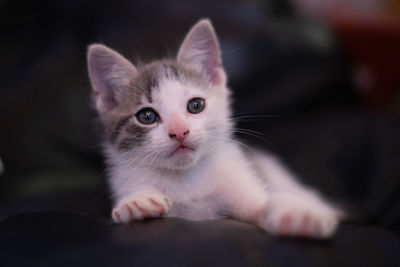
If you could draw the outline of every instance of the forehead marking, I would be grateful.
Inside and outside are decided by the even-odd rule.
[[[175,80],[185,84],[189,82],[202,87],[206,87],[207,83],[201,78],[201,75],[185,67],[180,65],[172,60],[163,60],[154,62],[148,65],[143,66],[139,71],[138,76],[134,80],[132,85],[134,90],[135,90],[140,94],[145,95],[149,103],[153,103],[152,95],[152,91],[156,89],[160,89],[160,82],[165,79],[171,80]]]

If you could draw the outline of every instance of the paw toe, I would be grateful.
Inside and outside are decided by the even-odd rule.
[[[302,219],[298,230],[299,235],[302,236],[306,237],[309,236],[312,229],[311,224],[312,224],[311,217],[309,214],[305,214]]]
[[[282,236],[286,236],[290,235],[290,229],[292,221],[291,217],[289,215],[285,215],[279,220],[278,229],[278,235]]]
[[[149,200],[157,210],[158,212],[158,216],[160,216],[164,214],[166,212],[164,207],[163,205],[159,203],[155,200],[153,198],[149,198]]]
[[[159,217],[166,214],[170,210],[171,204],[167,197],[155,195],[149,196],[135,196],[134,198],[126,199],[125,201],[121,201],[117,206],[112,212],[112,216],[113,220],[117,223],[128,223],[133,221]]]
[[[112,217],[114,221],[114,222],[119,223],[121,223],[121,220],[119,212],[115,209],[114,209],[112,213]]]

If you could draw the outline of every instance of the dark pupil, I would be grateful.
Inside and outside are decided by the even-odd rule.
[[[147,120],[151,120],[152,116],[151,112],[147,111],[146,113],[145,111],[145,119]]]
[[[138,121],[144,124],[152,124],[156,122],[158,118],[158,117],[157,113],[153,110],[143,110],[136,114]]]
[[[200,98],[195,98],[191,100],[190,100],[188,104],[187,109],[190,113],[195,114],[201,113],[204,108],[204,100]]]

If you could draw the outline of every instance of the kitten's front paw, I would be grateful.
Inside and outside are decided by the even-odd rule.
[[[113,209],[112,213],[112,217],[115,223],[127,223],[132,222],[136,220],[142,220],[148,218],[153,218],[160,217],[168,213],[171,207],[170,200],[166,196],[159,194],[152,194],[148,195],[138,195],[126,198],[119,202],[117,206]]]
[[[337,227],[339,218],[338,212],[332,207],[318,199],[305,199],[301,197],[289,195],[279,195],[277,194],[269,199],[266,212],[263,220],[262,227],[273,234],[280,236],[314,238],[328,238],[334,233]]]

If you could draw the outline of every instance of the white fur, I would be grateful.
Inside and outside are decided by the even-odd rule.
[[[256,224],[273,234],[292,236],[303,236],[315,238],[325,238],[331,236],[336,229],[340,213],[313,190],[298,183],[293,175],[273,156],[256,152],[244,152],[242,144],[232,138],[232,124],[229,102],[230,93],[226,85],[225,73],[220,63],[219,49],[214,32],[209,21],[202,21],[195,25],[186,38],[177,57],[194,69],[204,69],[203,63],[210,67],[203,74],[213,76],[206,88],[199,88],[197,84],[189,80],[176,80],[170,75],[159,82],[158,90],[152,90],[151,103],[144,97],[140,106],[132,107],[132,115],[145,107],[154,109],[161,117],[157,123],[140,126],[149,128],[149,135],[141,147],[136,147],[128,152],[122,152],[108,142],[105,146],[110,175],[110,187],[115,204],[112,214],[114,220],[119,223],[125,223],[150,217],[167,216],[175,216],[192,220],[203,220],[229,217]],[[186,146],[192,149],[174,153],[179,146],[176,140],[170,138],[169,133],[174,125],[191,130],[184,141]],[[197,114],[192,114],[187,111],[187,102],[196,97],[205,99],[205,109]],[[98,77],[94,67],[91,77]],[[208,40],[206,45],[201,43],[202,37]],[[133,117],[131,123],[141,124]],[[214,51],[196,51],[210,49]],[[207,60],[212,60],[211,64],[207,64]],[[102,89],[103,84],[97,86]]]
[[[164,80],[160,85],[160,91],[153,92],[153,103],[144,103],[157,110],[163,121],[152,129],[150,142],[145,153],[138,153],[134,151],[122,154],[111,146],[107,147],[108,157],[112,166],[110,183],[116,205],[112,215],[116,222],[127,222],[145,218],[133,203],[135,199],[151,218],[162,215],[180,217],[192,220],[203,220],[230,217],[257,224],[272,233],[286,235],[302,235],[312,237],[328,237],[335,231],[339,213],[312,190],[300,185],[289,171],[275,158],[269,155],[256,153],[244,154],[240,145],[230,137],[231,127],[229,118],[228,95],[226,88],[215,88],[206,92],[198,88],[172,80]],[[177,144],[168,137],[168,124],[177,117],[191,130],[186,143],[196,150],[193,154],[170,159],[168,156]],[[194,115],[186,112],[186,103],[194,97],[202,97],[206,99],[206,108],[202,113]],[[161,215],[157,205],[152,205],[147,198],[152,198],[165,208]],[[218,130],[208,130],[209,125],[217,126]],[[116,211],[121,219],[115,217]],[[172,206],[168,206],[168,201]]]

